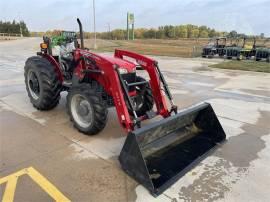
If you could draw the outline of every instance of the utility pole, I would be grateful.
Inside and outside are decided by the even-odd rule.
[[[96,40],[96,26],[95,11],[95,0],[93,0],[93,14],[94,28],[94,49],[98,48],[97,47]]]
[[[23,37],[21,24],[20,17],[20,12],[18,12],[18,15],[17,15],[20,29],[20,37]]]
[[[129,40],[129,13],[127,13],[127,40]]]
[[[108,34],[110,40],[111,38],[111,32],[110,23],[108,23]]]
[[[20,21],[19,23],[20,29],[20,37],[23,37],[21,25]]]

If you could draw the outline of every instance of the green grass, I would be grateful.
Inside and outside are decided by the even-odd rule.
[[[129,41],[123,40],[105,40],[97,39],[97,47],[98,47],[97,51],[107,52],[113,52],[116,48],[128,50],[136,52],[141,54],[152,55],[168,56],[185,57],[193,57],[193,47],[201,47],[207,43],[207,39],[181,39],[177,40],[149,39]],[[85,46],[89,48],[93,48],[93,40],[89,39],[85,41]],[[200,53],[201,49],[197,51]]]
[[[97,39],[97,47],[98,47],[96,51],[103,52],[113,52],[116,48],[128,50],[136,52],[141,54],[152,55],[168,56],[185,57],[187,58],[192,57],[198,57],[201,55],[202,47],[208,43],[208,39],[197,38],[199,39],[137,39],[133,41],[119,40],[107,40]],[[94,47],[94,39],[85,39],[85,46],[91,49]],[[259,45],[264,41],[258,40],[257,43]]]
[[[226,61],[221,63],[212,65],[209,67],[225,69],[236,70],[243,70],[248,71],[263,72],[270,73],[270,63],[265,62],[261,61],[262,62],[250,61]]]

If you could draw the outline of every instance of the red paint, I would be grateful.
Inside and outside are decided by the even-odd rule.
[[[124,58],[125,57],[131,58],[139,64],[142,68],[148,72],[150,79],[149,83],[152,90],[153,95],[157,110],[156,114],[161,116],[166,117],[170,115],[166,103],[165,98],[162,91],[162,85],[159,78],[159,75],[155,67],[156,61],[150,58],[134,53],[127,51],[119,50],[115,50],[114,56],[99,55],[88,51],[80,49],[77,49],[73,52],[75,61],[80,61],[77,66],[74,70],[75,75],[82,79],[84,78],[85,74],[83,70],[88,69],[97,69],[102,71],[102,74],[90,74],[91,78],[96,80],[103,86],[105,90],[109,95],[113,97],[114,102],[116,109],[119,121],[122,127],[128,132],[134,130],[134,126],[133,119],[130,117],[120,82],[115,68],[118,67],[126,69],[128,73],[134,72],[136,68],[136,64]],[[42,54],[54,65],[60,80],[63,81],[63,76],[60,69],[59,65],[52,56],[46,54]],[[96,67],[80,59],[82,57],[88,58],[95,61]],[[136,91],[134,92],[130,92],[131,96],[135,95]],[[146,117],[140,117],[142,121]]]

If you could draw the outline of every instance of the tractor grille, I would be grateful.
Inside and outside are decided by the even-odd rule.
[[[132,73],[124,74],[121,74],[123,80],[124,80],[128,83],[132,83],[136,82],[136,72]]]
[[[127,82],[128,84],[135,83],[136,81],[136,72],[132,73],[124,74],[121,75],[123,80]],[[135,86],[131,87],[128,87],[128,91],[131,92],[129,91],[133,91],[135,90]]]

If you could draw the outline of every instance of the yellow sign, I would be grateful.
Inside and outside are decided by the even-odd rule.
[[[16,188],[18,178],[23,175],[27,175],[34,181],[47,193],[56,201],[59,202],[70,202],[70,200],[66,197],[51,183],[43,176],[36,170],[32,167],[30,167],[21,170],[8,176],[1,178],[0,179],[0,185],[6,183],[6,185],[2,200],[2,202],[11,202],[14,200],[14,196]]]

